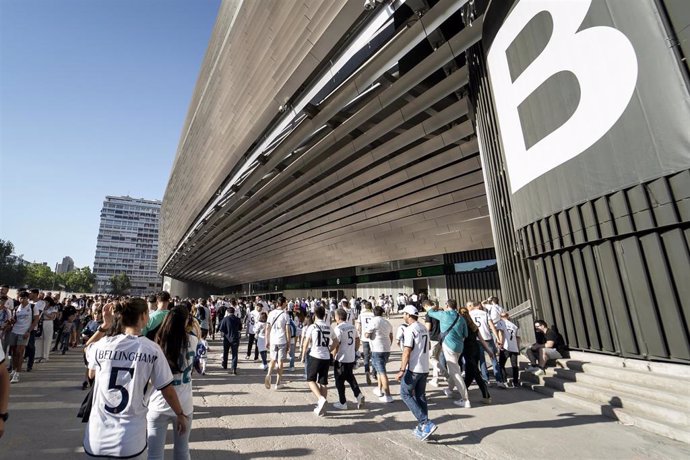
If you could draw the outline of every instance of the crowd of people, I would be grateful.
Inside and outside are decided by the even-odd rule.
[[[476,381],[485,404],[491,403],[490,386],[504,389],[519,386],[518,358],[521,348],[519,329],[494,296],[482,302],[470,301],[461,306],[451,299],[442,307],[423,295],[382,295],[377,298],[314,298],[265,300],[260,297],[250,300],[220,298],[186,299],[173,298],[164,291],[146,298],[101,296],[64,298],[34,289],[18,291],[15,299],[8,298],[7,286],[0,287],[0,436],[7,418],[8,383],[18,384],[25,360],[28,372],[36,362],[49,361],[51,351],[66,352],[71,347],[83,348],[86,368],[82,389],[89,390],[79,413],[87,424],[83,448],[91,456],[162,459],[168,427],[174,430],[174,459],[190,458],[188,441],[193,418],[192,373],[205,374],[208,342],[218,335],[222,342],[221,368],[236,376],[241,355],[265,372],[264,383],[267,390],[279,390],[285,386],[284,372],[295,370],[297,363],[304,363],[304,379],[315,400],[314,415],[325,416],[328,409],[328,389],[331,370],[337,397],[331,406],[336,410],[348,410],[347,387],[352,391],[356,408],[364,408],[367,397],[357,381],[356,370],[363,366],[365,384],[373,386],[372,396],[384,404],[394,402],[390,379],[400,381],[400,397],[417,421],[412,436],[426,441],[437,428],[429,416],[425,386],[444,387],[444,394],[461,408],[472,407],[467,388]],[[533,372],[542,373],[548,361],[568,353],[562,336],[540,320],[534,324],[542,339],[525,350]],[[387,367],[395,346],[403,353],[398,373],[389,375]],[[391,313],[402,313],[403,323],[395,329],[389,320]],[[513,378],[508,379],[505,366],[510,359]],[[486,355],[492,362],[493,382],[488,371]],[[246,352],[239,350],[242,336],[246,336]],[[11,360],[5,364],[5,351]]]

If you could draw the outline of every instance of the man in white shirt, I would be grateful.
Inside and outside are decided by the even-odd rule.
[[[259,321],[261,304],[256,304],[253,310],[250,311],[246,316],[246,329],[248,333],[248,345],[247,354],[245,359],[248,360],[251,358],[252,348],[255,343],[256,336],[255,335],[255,327]],[[259,354],[258,343],[255,348],[254,357],[254,361],[258,361],[258,352]]]
[[[403,352],[401,366],[396,378],[400,383],[400,390],[401,398],[419,422],[413,433],[418,440],[426,440],[438,427],[429,419],[427,400],[425,395],[427,378],[429,371],[429,357],[430,343],[428,331],[425,326],[418,322],[418,310],[413,305],[406,305],[403,310],[403,319],[407,326],[404,330],[403,339],[404,350]]]
[[[316,321],[308,327],[303,341],[301,357],[301,362],[305,362],[307,350],[309,350],[309,362],[307,368],[307,381],[310,389],[317,398],[317,404],[314,410],[314,414],[318,416],[324,416],[326,409],[327,395],[328,373],[330,365],[330,353],[333,348],[331,341],[331,330],[330,325],[325,321],[326,313],[324,306],[317,306],[315,310]]]
[[[26,346],[27,364],[27,372],[31,372],[34,364],[36,352],[36,336],[35,338],[36,328],[38,323],[35,324],[30,331],[30,336]],[[34,306],[34,314],[39,314],[39,321],[45,307],[45,304],[42,293],[40,293],[39,289],[34,288],[30,290],[29,296],[29,300]]]
[[[339,397],[339,402],[334,404],[334,407],[338,409],[347,409],[347,403],[345,393],[345,381],[349,384],[357,400],[357,408],[360,409],[364,403],[364,396],[361,392],[353,373],[356,356],[356,351],[359,347],[359,337],[355,328],[352,324],[347,321],[348,313],[343,309],[337,309],[335,316],[337,325],[333,329],[334,374],[335,382]]]
[[[497,356],[502,346],[502,336],[499,336],[499,332],[496,328],[494,323],[490,318],[488,314],[484,309],[481,304],[477,303],[471,308],[469,313],[479,330],[481,337],[488,345],[494,355],[492,358],[492,364],[494,371],[494,376],[497,382],[501,382],[502,378],[501,371],[498,362]],[[486,364],[485,353],[483,349],[480,352],[480,368],[483,380],[488,384],[488,372]],[[499,337],[500,339],[497,344],[494,340],[494,337]]]
[[[387,320],[382,317],[384,311],[383,307],[377,306],[374,309],[374,318],[365,330],[365,337],[370,339],[370,345],[372,353],[372,363],[377,375],[378,385],[374,392],[381,402],[391,403],[393,399],[390,393],[389,383],[386,372],[386,365],[390,356],[390,349],[393,339],[393,331],[392,326]]]
[[[266,347],[270,354],[270,361],[266,377],[264,382],[267,389],[271,389],[271,375],[274,367],[277,363],[277,379],[273,389],[276,390],[282,387],[283,365],[290,348],[290,336],[289,319],[286,310],[286,297],[280,296],[277,301],[277,307],[268,315],[267,326],[269,332],[266,336]]]
[[[495,323],[501,320],[501,315],[504,311],[503,307],[498,304],[498,297],[492,296],[487,299],[483,304],[491,320]]]

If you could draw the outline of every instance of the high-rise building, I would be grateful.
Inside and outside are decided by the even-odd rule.
[[[75,266],[74,262],[72,258],[68,256],[67,256],[62,259],[62,262],[57,264],[55,270],[57,274],[67,273],[74,270]]]
[[[103,204],[93,271],[96,276],[96,292],[110,292],[111,286],[110,277],[123,272],[128,275],[131,284],[130,295],[141,295],[159,290],[161,286],[160,277],[157,273],[158,240],[160,201],[123,197],[107,196]]]

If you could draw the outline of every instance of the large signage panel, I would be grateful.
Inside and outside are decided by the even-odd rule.
[[[581,202],[664,175],[690,168],[690,97],[682,75],[683,69],[672,51],[658,11],[653,1],[589,0],[522,0],[512,3],[500,2],[485,15],[484,38],[488,67],[512,197],[514,221],[517,228]]]

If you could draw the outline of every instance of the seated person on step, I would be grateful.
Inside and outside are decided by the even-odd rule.
[[[544,337],[543,341],[539,340],[540,343],[536,343],[527,348],[525,353],[531,364],[527,371],[533,372],[537,375],[543,375],[547,366],[547,361],[568,357],[568,348],[561,334],[553,327],[549,328],[546,322],[542,320],[536,320],[534,324],[537,334]]]

